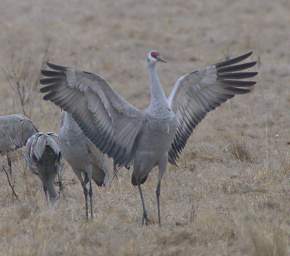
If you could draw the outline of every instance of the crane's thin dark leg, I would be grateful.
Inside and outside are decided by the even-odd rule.
[[[158,221],[160,227],[161,225],[161,219],[160,202],[161,185],[161,181],[164,173],[165,173],[167,166],[168,159],[168,155],[166,154],[162,159],[159,164],[159,170],[158,181],[156,189],[157,208],[158,212]]]
[[[7,154],[6,158],[7,156],[7,163],[8,163],[10,178],[12,175],[12,164],[11,160],[9,156],[9,154]]]
[[[112,181],[113,181],[115,177],[118,181],[118,173],[119,169],[117,167],[117,163],[116,165],[114,161],[113,168],[113,174]]]
[[[89,185],[89,189],[90,203],[90,207],[91,219],[93,219],[93,202],[92,195],[93,197],[92,184],[92,183],[90,178]]]
[[[59,171],[59,169],[57,173],[58,179],[59,190],[58,193],[60,195],[58,195],[60,199],[61,192],[63,191],[63,185],[61,176]]]
[[[85,200],[85,204],[86,218],[88,221],[88,192],[85,184],[83,187],[83,189]]]
[[[140,183],[138,186],[138,188],[140,195],[142,204],[143,212],[142,221],[142,225],[145,225],[143,224],[147,225],[149,224],[149,220],[147,215],[147,211],[146,211],[144,199]]]
[[[159,180],[157,185],[156,192],[157,203],[158,217],[158,221],[160,227],[161,225],[161,220],[160,205],[160,192],[161,184],[161,180]]]
[[[85,200],[86,217],[87,221],[88,219],[88,190],[86,186],[87,186],[88,180],[87,174],[85,172],[84,182],[82,184],[84,194]]]
[[[88,192],[90,200],[90,214],[92,220],[93,218],[93,200],[92,195],[93,197],[92,184],[91,182],[92,178],[92,171],[93,173],[92,165],[90,165],[86,168],[85,175],[85,184],[88,184]]]

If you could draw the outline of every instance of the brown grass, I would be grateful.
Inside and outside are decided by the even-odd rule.
[[[243,143],[235,142],[229,146],[229,151],[233,157],[235,159],[240,161],[251,162],[253,161],[251,154],[247,148],[247,146]]]
[[[26,111],[42,131],[57,131],[60,110],[52,104],[42,100],[37,88],[39,70],[44,59],[98,73],[111,81],[112,87],[132,103],[141,108],[148,104],[148,80],[144,57],[148,49],[157,49],[168,59],[168,63],[159,67],[160,77],[168,94],[177,77],[184,73],[229,56],[253,49],[255,53],[254,59],[259,59],[259,74],[257,86],[251,94],[237,97],[208,115],[195,130],[179,162],[179,167],[170,167],[164,178],[161,197],[163,224],[162,229],[155,224],[141,228],[141,205],[137,190],[130,183],[130,171],[121,170],[119,180],[115,180],[111,187],[103,189],[94,187],[94,203],[95,219],[87,224],[84,220],[84,208],[82,190],[76,178],[67,165],[64,171],[64,192],[59,204],[50,210],[46,205],[39,180],[26,169],[21,152],[15,154],[13,165],[16,192],[19,196],[19,202],[13,198],[4,174],[0,172],[0,255],[10,256],[57,255],[179,255],[283,256],[289,255],[290,169],[289,144],[290,139],[289,90],[290,77],[289,28],[289,1],[234,1],[230,0],[212,1],[182,1],[85,0],[63,1],[1,0],[0,23],[3,31],[0,35],[0,68],[5,71],[0,73],[0,114]],[[152,172],[143,189],[150,218],[156,223],[156,203],[155,198],[156,172]],[[20,82],[24,93],[24,109],[19,102],[19,95],[10,87]],[[5,165],[5,159],[0,158],[1,164]]]

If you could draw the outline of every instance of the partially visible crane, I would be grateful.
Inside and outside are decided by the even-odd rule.
[[[29,137],[30,137],[38,131],[31,120],[27,117],[21,114],[13,114],[9,115],[0,116],[0,155],[6,155],[9,168],[10,176],[12,173],[12,165],[9,153],[18,149],[19,148],[23,147],[26,143]]]
[[[61,153],[58,140],[58,136],[54,133],[50,132],[46,133],[38,132],[29,138],[26,144],[24,156],[28,166],[31,171],[39,177],[42,183],[43,188],[47,202],[55,203],[58,198],[58,195],[55,189],[54,182],[57,175],[58,177],[59,184],[61,188],[61,179],[60,179],[62,168],[61,158]]]
[[[61,118],[61,125],[59,133],[59,138],[61,151],[65,160],[69,163],[72,169],[80,181],[82,186],[85,199],[85,204],[86,218],[89,219],[88,208],[88,196],[90,200],[90,215],[93,219],[93,193],[91,180],[93,180],[98,186],[102,186],[107,184],[109,180],[109,159],[99,150],[95,146],[83,133],[79,126],[74,120],[71,114],[64,111]]]

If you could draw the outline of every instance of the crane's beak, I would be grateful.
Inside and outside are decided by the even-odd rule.
[[[160,56],[156,57],[156,59],[160,62],[166,63],[167,61]]]

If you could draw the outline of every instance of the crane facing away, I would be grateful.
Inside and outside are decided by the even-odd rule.
[[[98,186],[102,186],[108,183],[109,175],[109,161],[108,157],[99,150],[96,147],[83,133],[79,126],[74,120],[71,114],[67,112],[63,112],[61,120],[61,125],[59,133],[59,138],[61,151],[64,158],[70,165],[72,169],[80,181],[82,186],[85,199],[86,218],[88,219],[88,195],[90,200],[90,215],[93,219],[93,193],[91,180],[93,180]]]
[[[11,160],[9,156],[9,152],[15,151],[19,148],[23,147],[26,143],[29,137],[39,131],[37,129],[29,118],[21,114],[14,114],[8,115],[0,116],[0,154],[4,155],[6,154],[8,164],[11,176],[12,172],[12,165]]]
[[[247,80],[257,75],[257,72],[244,71],[255,66],[256,62],[241,63],[250,56],[252,52],[214,64],[202,69],[185,74],[177,80],[169,97],[167,98],[161,85],[156,68],[157,62],[166,62],[157,51],[150,51],[146,57],[149,74],[150,88],[150,105],[144,110],[140,110],[131,105],[112,89],[106,80],[95,74],[49,63],[46,65],[52,70],[42,70],[43,78],[39,81],[44,86],[40,90],[44,95],[44,100],[49,100],[71,114],[85,134],[100,150],[114,159],[115,164],[122,166],[128,166],[133,165],[132,184],[138,187],[143,210],[142,224],[149,224],[141,186],[146,180],[149,173],[155,166],[159,166],[159,172],[156,193],[159,225],[161,224],[160,201],[161,180],[167,168],[167,162],[175,164],[194,128],[206,115],[206,114],[237,94],[249,93],[256,82]]]
[[[42,183],[45,195],[47,202],[55,203],[58,198],[54,185],[55,178],[58,176],[59,181],[61,184],[60,175],[61,170],[62,172],[61,156],[61,152],[59,147],[58,136],[54,133],[50,132],[46,133],[38,132],[29,138],[26,144],[24,156],[28,166],[31,171],[39,177]]]

